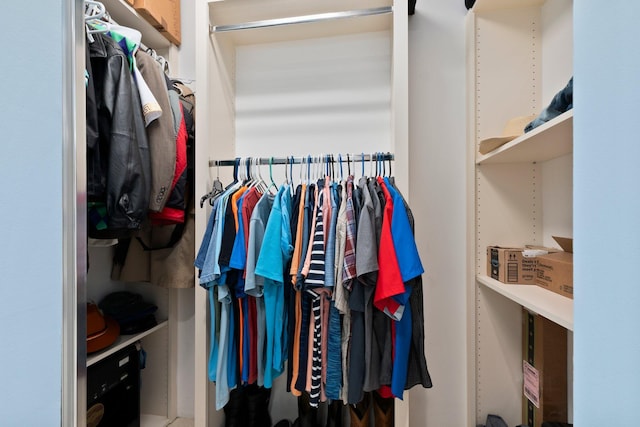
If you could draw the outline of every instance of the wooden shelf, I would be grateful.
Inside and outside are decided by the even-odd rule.
[[[146,46],[157,50],[167,48],[172,44],[157,30],[125,0],[101,0],[105,6],[107,11],[115,21],[120,25],[130,27],[136,29],[142,33],[142,41]]]
[[[530,162],[541,162],[572,153],[573,149],[573,110],[569,110],[559,116],[485,155],[477,154],[476,164],[507,163]]]
[[[476,277],[479,283],[492,290],[517,303],[531,311],[541,315],[567,329],[573,332],[573,300],[534,285],[523,285],[505,284],[487,276],[480,275]]]
[[[100,352],[93,354],[87,356],[87,366],[90,366],[105,358],[123,348],[167,326],[169,321],[165,320],[154,327],[138,334],[128,335],[122,335],[108,348]]]

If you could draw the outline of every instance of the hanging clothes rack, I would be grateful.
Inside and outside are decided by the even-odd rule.
[[[221,25],[215,26],[210,24],[210,33],[262,28],[282,26],[296,24],[312,23],[324,21],[360,17],[393,13],[393,6],[385,6],[383,7],[335,12],[323,13],[290,17],[274,19],[255,21],[236,24]]]
[[[340,163],[352,162],[356,161],[359,162],[366,161],[370,162],[381,161],[393,161],[395,156],[391,153],[387,152],[388,153],[366,154],[350,154],[349,158],[340,156],[333,156],[332,161]],[[302,156],[300,157],[273,157],[253,158],[251,159],[261,165],[271,164],[276,165],[286,165],[307,163],[309,159],[313,160],[318,158],[318,156]],[[239,158],[235,159],[227,160],[209,160],[209,167],[228,166],[237,166],[237,162]]]

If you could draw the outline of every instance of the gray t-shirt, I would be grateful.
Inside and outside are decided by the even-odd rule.
[[[245,287],[245,293],[252,296],[256,297],[256,322],[257,358],[258,362],[257,367],[257,382],[259,386],[264,385],[264,371],[263,354],[266,342],[266,318],[263,294],[264,284],[264,278],[255,274],[255,268],[262,243],[269,215],[274,202],[275,196],[267,193],[260,198],[255,207],[252,213],[249,226],[249,240],[247,250],[247,257]]]

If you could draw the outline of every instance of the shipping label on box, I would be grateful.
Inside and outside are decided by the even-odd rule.
[[[533,257],[531,258],[523,256],[523,248],[510,248],[495,246],[489,246],[487,249],[487,275],[492,278],[504,283],[511,284],[534,284],[536,277],[536,270],[537,260]]]

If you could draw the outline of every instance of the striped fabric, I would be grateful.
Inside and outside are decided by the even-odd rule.
[[[310,287],[321,287],[325,285],[325,236],[323,220],[323,211],[322,206],[324,198],[322,193],[320,193],[318,203],[317,214],[312,246],[311,253],[311,259],[309,271],[305,281],[305,286]]]
[[[349,176],[346,185],[347,192],[346,207],[347,222],[346,227],[346,238],[342,280],[344,287],[350,291],[352,290],[352,283],[357,274],[356,271],[356,256],[355,252],[356,244],[356,224],[353,200],[353,176]]]
[[[316,293],[312,290],[307,291],[313,296],[312,305],[313,335],[313,348],[311,372],[310,406],[314,407],[318,407],[320,401],[322,377],[322,349],[321,342],[322,336],[321,332],[322,324],[321,312],[322,300],[321,294]]]

